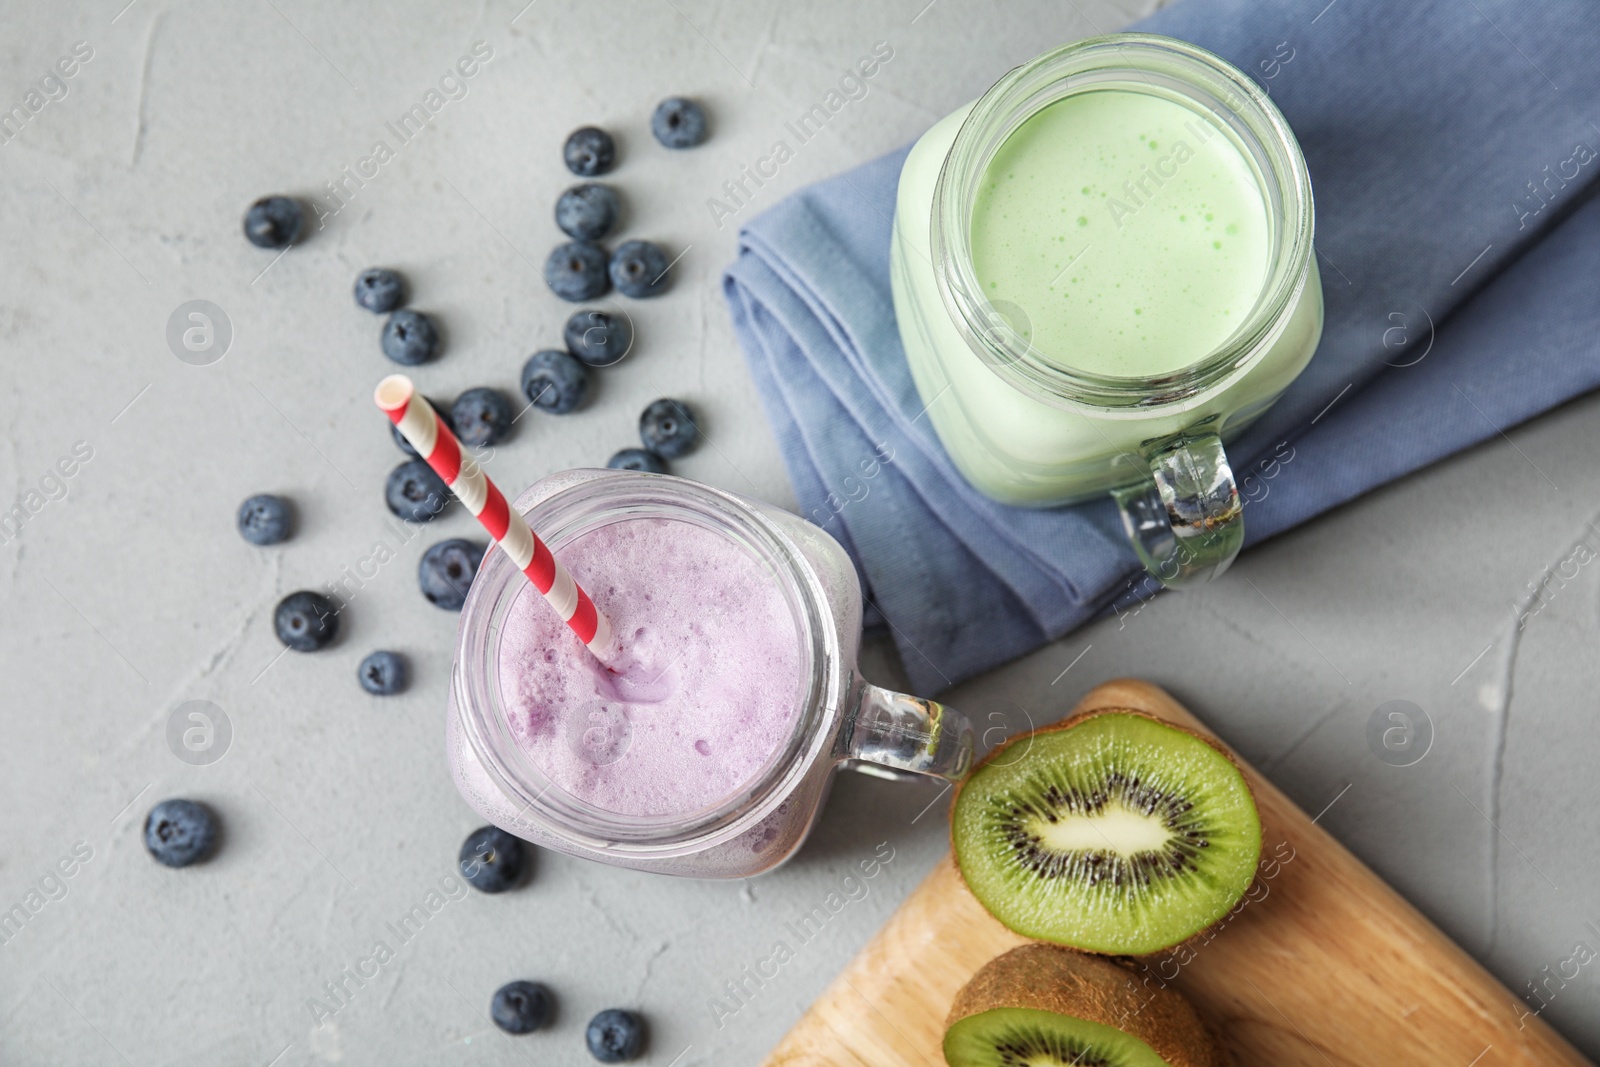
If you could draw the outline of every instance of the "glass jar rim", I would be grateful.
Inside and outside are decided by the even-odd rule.
[[[1053,50],[1011,70],[976,101],[957,132],[939,174],[933,199],[930,234],[938,290],[953,323],[971,348],[1001,378],[1028,395],[1060,407],[1140,408],[1197,403],[1243,373],[1270,349],[1304,283],[1312,252],[1314,213],[1309,174],[1298,143],[1281,112],[1254,82],[1226,61],[1197,45],[1156,34],[1120,33],[1084,39]],[[1047,360],[983,294],[973,264],[970,238],[971,196],[1000,145],[1028,117],[1067,97],[1136,79],[1157,87],[1150,77],[1162,78],[1161,88],[1204,110],[1218,127],[1243,141],[1247,160],[1264,171],[1273,257],[1256,303],[1245,320],[1218,348],[1181,368],[1159,376],[1123,377],[1097,374]]]
[[[513,503],[554,552],[593,530],[628,519],[663,518],[694,522],[765,552],[763,560],[783,582],[801,646],[804,694],[788,738],[756,776],[715,806],[687,815],[631,816],[605,810],[567,794],[540,772],[512,735],[499,682],[499,636],[502,622],[527,581],[503,552],[489,551],[463,606],[451,680],[463,734],[491,779],[515,803],[558,837],[592,849],[664,856],[699,851],[740,835],[772,812],[791,791],[829,735],[821,720],[844,704],[840,681],[825,666],[839,662],[838,636],[829,622],[825,590],[798,545],[772,520],[734,494],[676,477],[612,470],[565,471],[577,480],[529,502],[544,483],[536,483]]]

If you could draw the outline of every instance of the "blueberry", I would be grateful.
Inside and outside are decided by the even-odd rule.
[[[407,522],[420,523],[432,520],[448,505],[451,497],[447,486],[423,459],[414,459],[400,464],[389,474],[385,488],[385,501],[391,512]]]
[[[391,432],[393,439],[402,452],[409,456],[419,458],[418,454],[415,449],[399,430],[398,426],[391,424]],[[429,404],[441,418],[447,427],[454,433],[455,428],[450,407],[441,404],[432,398],[427,398]]]
[[[643,1051],[645,1036],[643,1019],[634,1012],[618,1009],[606,1009],[590,1019],[586,1033],[587,1046],[594,1059],[604,1063],[618,1063],[636,1058]]]
[[[664,252],[655,243],[639,240],[629,240],[618,247],[610,259],[609,272],[611,281],[621,293],[630,297],[643,298],[654,296],[665,290],[668,285],[667,272],[670,264]]]
[[[292,513],[288,501],[281,497],[269,494],[258,494],[247,499],[240,505],[237,515],[237,527],[244,539],[256,545],[266,546],[282,542],[290,536],[292,524]]]
[[[429,547],[423,555],[418,566],[419,585],[425,598],[436,606],[448,610],[461,610],[485,550],[484,545],[464,539],[455,538],[439,542]]]
[[[593,126],[578,129],[569,135],[563,149],[563,158],[569,170],[580,177],[592,177],[605,173],[611,169],[615,160],[615,146],[610,134]]]
[[[684,149],[696,146],[704,141],[707,133],[707,123],[704,111],[695,101],[681,97],[671,97],[662,101],[653,113],[651,124],[653,134],[660,143],[670,149]]]
[[[470,834],[462,844],[458,857],[459,865],[463,878],[474,888],[487,893],[499,893],[513,887],[522,875],[527,859],[526,846],[522,840],[495,826],[484,826]]]
[[[405,283],[397,272],[384,268],[369,268],[358,275],[354,285],[354,296],[358,305],[375,313],[388,313],[402,306],[406,299]]]
[[[492,999],[490,1009],[491,1018],[500,1029],[511,1034],[525,1034],[544,1027],[552,1015],[553,999],[548,989],[541,984],[524,980],[518,980],[506,984],[496,991]]]
[[[205,805],[185,799],[174,798],[161,801],[148,814],[144,827],[145,847],[157,861],[169,867],[181,868],[207,858],[217,842],[217,818]]]
[[[620,212],[618,199],[611,187],[597,183],[584,183],[568,188],[559,196],[555,210],[555,218],[560,229],[572,238],[582,241],[598,241],[612,229]]]
[[[551,252],[545,263],[544,274],[551,289],[559,297],[570,302],[580,302],[598,297],[607,292],[610,286],[607,274],[607,258],[605,250],[597,245],[574,241],[561,244]]]
[[[463,392],[452,405],[450,419],[461,442],[469,447],[485,447],[493,445],[504,439],[509,432],[516,414],[510,401],[501,391],[486,387],[478,387]]]
[[[250,205],[244,218],[243,227],[245,235],[250,242],[259,247],[273,249],[286,248],[296,240],[302,228],[303,214],[299,202],[289,197],[277,195],[260,199]]]
[[[569,351],[589,366],[603,367],[615,364],[628,354],[633,341],[633,328],[628,318],[602,311],[587,309],[574,312],[565,325],[564,339]]]
[[[400,692],[406,687],[409,672],[406,659],[398,653],[387,651],[375,651],[364,658],[358,668],[358,679],[362,688],[372,695],[392,695]]]
[[[317,651],[329,644],[337,634],[339,626],[337,608],[329,599],[316,592],[302,590],[290,594],[282,599],[275,608],[274,623],[278,639],[290,649],[303,652]]]
[[[384,354],[395,363],[411,366],[428,362],[436,356],[439,344],[438,332],[432,320],[424,313],[402,308],[390,315],[382,330],[381,343]]]
[[[661,474],[665,474],[667,470],[664,460],[655,452],[639,448],[625,448],[616,453],[607,461],[607,467],[613,469]]]
[[[668,398],[652,402],[642,413],[640,419],[640,436],[645,447],[668,459],[679,457],[687,453],[695,443],[699,435],[695,413],[687,403]]]
[[[569,352],[557,350],[542,350],[531,356],[524,366],[521,376],[521,389],[528,401],[536,407],[551,414],[567,414],[581,405],[587,392],[588,376],[584,365]]]

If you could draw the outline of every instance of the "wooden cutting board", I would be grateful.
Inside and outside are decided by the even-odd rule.
[[[1280,861],[1261,870],[1244,903],[1209,941],[1194,943],[1189,955],[1162,954],[1142,960],[1149,984],[1169,981],[1212,1019],[1241,1067],[1374,1067],[1379,1064],[1472,1067],[1579,1065],[1589,1063],[1520,1001],[1252,768],[1244,766],[1260,807],[1264,831],[1263,859]],[[947,856],[824,993],[766,1061],[769,1067],[824,1064],[869,1067],[944,1067],[941,1045],[944,1017],[957,991],[981,965],[1025,941],[1002,926],[970,895]],[[1075,710],[1129,707],[1208,733],[1191,714],[1157,686],[1121,679],[1093,689]]]

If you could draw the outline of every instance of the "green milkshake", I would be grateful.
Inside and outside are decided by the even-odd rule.
[[[981,99],[936,123],[912,148],[901,172],[891,248],[891,283],[900,336],[926,415],[955,466],[976,489],[1003,503],[1050,507],[1149,482],[1157,453],[1198,441],[1208,452],[1177,463],[1196,483],[1223,487],[1202,528],[1238,522],[1227,513],[1229,476],[1214,468],[1223,446],[1262,414],[1303,369],[1317,347],[1323,320],[1321,285],[1311,245],[1312,209],[1309,179],[1293,134],[1265,94],[1236,69],[1193,45],[1152,35],[1120,34],[1068,45],[1009,72]]]
[[[1008,302],[1023,311],[1023,332],[1049,363],[1102,375],[1143,378],[1179,370],[1218,347],[1246,318],[1262,289],[1269,253],[1266,213],[1254,173],[1234,144],[1183,106],[1154,95],[1106,89],[1068,96],[1030,117],[1001,144],[978,187],[970,228],[974,269],[988,299]]]

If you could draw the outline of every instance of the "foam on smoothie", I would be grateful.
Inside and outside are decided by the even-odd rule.
[[[530,585],[520,593],[507,613],[500,645],[499,681],[513,734],[532,762],[558,789],[608,812],[634,816],[690,813],[720,803],[751,781],[791,734],[803,700],[800,637],[778,582],[754,555],[726,537],[685,521],[652,518],[621,520],[581,536],[556,553],[612,625],[623,650],[613,674],[602,668]]]
[[[1013,320],[1001,301],[1022,309],[1031,342],[1048,362],[1103,375],[1141,377],[1169,373],[1205,357],[1246,320],[1264,284],[1269,256],[1267,209],[1250,164],[1222,130],[1186,106],[1149,93],[1106,88],[1067,96],[1026,119],[1002,144],[987,167],[975,197],[970,234],[974,269],[985,296]]]

